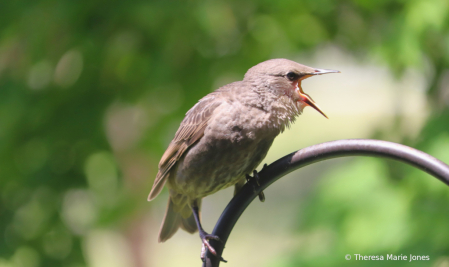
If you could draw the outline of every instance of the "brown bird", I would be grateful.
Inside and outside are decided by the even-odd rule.
[[[226,85],[207,95],[189,110],[159,163],[159,170],[148,200],[154,199],[166,184],[169,190],[168,206],[159,234],[159,242],[163,242],[173,236],[179,227],[192,234],[198,230],[203,243],[214,255],[215,251],[209,244],[208,239],[220,239],[216,236],[210,235],[203,230],[199,215],[202,198],[235,184],[235,193],[244,185],[246,178],[261,162],[265,157],[276,136],[292,123],[306,106],[311,106],[327,118],[311,97],[304,93],[301,87],[301,81],[315,75],[339,72],[332,70],[316,69],[285,59],[272,59],[256,65],[248,70],[243,80]]]

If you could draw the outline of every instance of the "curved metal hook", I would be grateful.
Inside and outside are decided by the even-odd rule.
[[[255,191],[253,185],[247,184],[234,196],[221,215],[212,233],[214,235],[218,235],[221,239],[221,243],[211,239],[211,244],[215,249],[219,257],[213,255],[208,251],[202,267],[215,267],[219,266],[220,260],[224,247],[233,228],[238,219],[246,208],[258,194],[274,182],[283,176],[297,169],[313,163],[333,158],[352,156],[371,156],[391,158],[406,163],[422,170],[437,178],[447,185],[449,185],[449,166],[441,161],[419,150],[403,145],[385,141],[365,139],[348,139],[328,142],[311,146],[290,154],[276,161],[263,169],[259,174],[259,185]]]

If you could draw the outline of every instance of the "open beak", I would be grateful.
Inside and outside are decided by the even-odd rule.
[[[305,79],[314,75],[318,75],[330,73],[340,73],[340,71],[334,70],[319,69],[315,69],[315,71],[309,74],[304,76],[298,81],[297,86],[298,94],[300,95],[301,101],[302,101],[309,106],[310,106],[316,110],[325,117],[328,118],[325,114],[318,106],[309,95],[306,94],[302,89],[301,85],[301,81]]]

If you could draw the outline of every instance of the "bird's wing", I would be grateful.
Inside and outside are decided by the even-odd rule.
[[[154,199],[160,192],[165,184],[170,170],[190,146],[197,142],[203,135],[206,127],[214,111],[222,102],[221,98],[216,97],[216,93],[212,93],[203,98],[193,107],[187,112],[185,117],[169,146],[163,155],[159,164],[159,171],[155,179],[153,187],[149,195],[148,200]]]

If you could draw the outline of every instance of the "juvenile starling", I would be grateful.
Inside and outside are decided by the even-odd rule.
[[[295,121],[296,116],[300,115],[306,106],[310,106],[327,118],[311,97],[304,93],[301,87],[301,81],[314,75],[339,72],[332,70],[316,69],[285,59],[273,59],[261,63],[249,69],[242,80],[228,84],[205,96],[187,112],[174,138],[160,160],[158,173],[148,200],[154,199],[166,184],[169,190],[168,206],[159,234],[159,242],[163,242],[170,238],[180,227],[191,234],[198,230],[203,243],[214,255],[215,251],[209,244],[208,239],[220,239],[216,236],[210,235],[202,229],[199,216],[202,198],[235,184],[235,192],[245,184],[247,175],[253,172],[265,157],[276,136]]]

